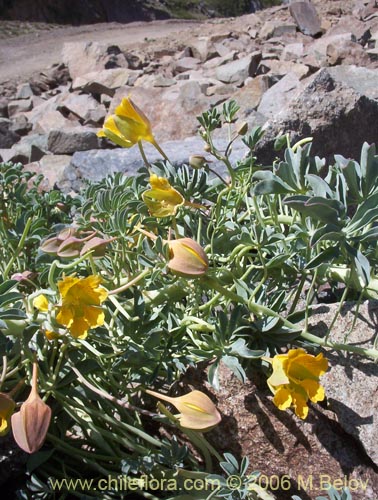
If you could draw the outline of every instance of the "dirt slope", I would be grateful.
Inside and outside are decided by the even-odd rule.
[[[138,22],[126,24],[108,23],[75,27],[63,27],[50,31],[41,31],[30,34],[1,40],[0,49],[0,84],[12,80],[26,81],[35,73],[43,70],[52,64],[60,62],[63,44],[67,41],[93,41],[114,43],[122,48],[146,41],[154,44],[154,40],[178,33],[189,32],[201,26],[201,21],[165,20],[164,21]]]

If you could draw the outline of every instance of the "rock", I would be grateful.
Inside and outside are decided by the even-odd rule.
[[[309,67],[307,65],[290,61],[279,60],[271,59],[266,59],[261,61],[258,68],[257,73],[259,75],[268,73],[271,78],[276,81],[281,78],[290,73],[295,74],[301,80],[309,75],[310,71]]]
[[[318,65],[318,66],[323,67],[328,65],[327,58],[327,50],[329,45],[334,44],[341,44],[350,42],[352,39],[352,33],[343,33],[334,35],[320,38],[315,40],[311,43],[306,46],[305,51],[305,56],[312,56]],[[307,63],[307,60],[302,62]]]
[[[39,174],[43,175],[43,180],[40,186],[39,185],[40,190],[48,191],[57,188],[65,177],[65,172],[69,167],[72,157],[68,155],[48,155],[43,156],[39,161],[35,161],[26,165],[25,168],[29,171],[39,175]],[[70,189],[67,190],[69,193]]]
[[[57,109],[67,115],[67,114],[72,113],[80,120],[86,123],[90,122],[94,124],[101,125],[106,115],[106,111],[105,106],[101,104],[91,96],[86,94],[66,93],[59,101]]]
[[[203,68],[207,70],[208,69],[213,69],[225,64],[226,64],[237,59],[237,51],[233,51],[229,52],[228,51],[226,55],[219,57],[218,57],[211,59],[202,65]]]
[[[12,161],[13,163],[19,162],[24,164],[39,160],[46,154],[47,148],[47,137],[44,135],[36,134],[32,134],[21,138],[21,140],[9,149],[1,149],[1,155],[4,162]]]
[[[67,66],[63,63],[59,63],[53,65],[37,75],[32,78],[30,82],[30,86],[32,90],[35,95],[40,95],[43,93],[56,88],[61,85],[65,85],[69,82],[70,77]]]
[[[48,137],[47,148],[50,153],[61,155],[72,154],[77,151],[82,151],[99,148],[101,144],[101,140],[96,136],[96,130],[88,127],[76,127],[72,128],[53,130],[49,132]]]
[[[114,96],[108,112],[112,113],[123,97],[130,95],[132,99],[143,111],[150,119],[155,137],[159,141],[173,140],[188,137],[196,134],[199,125],[196,117],[203,112],[208,110],[210,106],[218,100],[216,97],[207,97],[201,90],[199,82],[186,80],[188,81],[180,81],[174,86],[167,88],[149,87],[151,88],[133,87],[126,87],[118,89]]]
[[[368,66],[371,60],[367,52],[363,49],[361,45],[352,41],[344,41],[338,40],[337,42],[331,43],[327,46],[327,65],[332,66],[343,64],[349,65],[356,64],[360,66]]]
[[[9,119],[5,118],[0,118],[0,148],[3,149],[10,148],[16,143],[20,140],[20,135],[14,131],[10,130],[11,123],[12,123]]]
[[[261,59],[262,55],[260,51],[254,51],[249,55],[218,67],[216,70],[216,78],[220,81],[224,83],[234,83],[240,85],[245,81],[248,76],[254,76],[256,73],[258,65]]]
[[[289,133],[293,143],[305,137],[313,137],[312,154],[326,157],[331,162],[335,153],[352,158],[359,158],[362,145],[365,141],[369,143],[375,142],[378,135],[378,123],[375,118],[378,112],[378,88],[377,81],[378,75],[375,71],[354,66],[339,66],[331,68],[323,68],[310,79],[304,86],[298,87],[298,92],[291,94],[291,98],[284,108],[277,106],[275,110],[281,110],[266,125],[267,131],[264,137],[258,144],[255,151],[259,161],[266,163],[272,161],[276,155],[273,149],[274,137],[279,133]],[[269,110],[273,112],[275,102],[271,101]],[[266,94],[272,91],[273,87]]]
[[[368,56],[370,61],[375,62],[377,62],[378,60],[378,46],[377,48],[367,49],[366,52],[367,56]]]
[[[334,67],[327,70],[331,77],[337,81],[350,87],[360,94],[365,96],[371,99],[378,100],[378,75],[377,71],[367,68],[363,68],[353,65],[346,65],[344,66]],[[360,155],[357,155],[356,158]]]
[[[200,63],[200,60],[196,58],[192,57],[184,57],[173,63],[173,74],[176,75],[183,72],[192,71],[197,69]]]
[[[0,98],[0,118],[8,118],[8,100],[4,98]]]
[[[77,121],[73,121],[65,118],[59,111],[55,110],[47,110],[41,117],[34,120],[32,132],[42,134],[48,134],[52,130],[59,128],[70,127],[76,127],[78,123]]]
[[[258,106],[257,111],[268,118],[272,118],[276,116],[280,110],[282,110],[285,106],[292,98],[294,94],[297,90],[300,84],[298,76],[293,73],[289,73],[265,92],[261,99],[260,105]]]
[[[189,47],[190,47],[193,57],[199,59],[202,63],[220,55],[215,47],[212,39],[207,36],[203,36],[205,37],[200,37],[192,42]]]
[[[134,175],[144,165],[137,146],[129,149],[123,148],[108,150],[97,150],[74,153],[69,167],[65,172],[65,176],[59,183],[59,188],[65,191],[75,190],[79,190],[84,180],[97,181],[111,174],[118,172],[122,172],[126,175]],[[194,136],[178,141],[170,141],[159,143],[162,148],[174,165],[179,165],[184,163],[188,163],[189,156],[193,154],[205,154],[203,150],[204,142],[200,137]],[[161,160],[161,156],[151,144],[147,143],[143,143],[146,155],[150,162]],[[236,141],[233,145],[232,161],[243,156],[247,149],[241,141]],[[225,168],[223,163],[215,161],[211,164],[221,175],[225,173]],[[227,141],[220,142],[216,141],[216,146],[222,150],[226,147]]]
[[[320,20],[317,13],[315,6],[309,1],[296,1],[290,2],[289,9],[290,13],[295,21],[300,31],[306,35],[312,36],[316,36],[322,32]]]
[[[79,76],[92,72],[121,67],[127,68],[128,64],[124,55],[121,51],[118,46],[107,44],[101,44],[97,42],[66,42],[63,47],[62,56],[63,62],[68,66],[69,74],[73,80]]]
[[[344,430],[362,444],[366,452],[374,463],[378,466],[378,450],[377,446],[378,422],[378,365],[371,360],[353,355],[341,355],[330,349],[326,349],[326,355],[330,362],[330,369],[322,378],[322,383],[325,387],[327,398],[327,408],[336,414],[337,420]],[[359,306],[357,319],[354,329],[350,332],[356,312],[356,303],[345,303],[332,330],[330,341],[337,343],[345,343],[346,335],[348,344],[368,348],[372,348],[372,330],[374,331],[374,324],[369,322],[369,318],[375,318],[378,312],[378,301],[367,301]],[[309,331],[319,336],[324,336],[340,304],[333,304],[325,305],[321,304],[315,306],[309,322]]]
[[[21,136],[23,136],[27,134],[31,131],[32,127],[32,125],[24,114],[19,114],[13,118],[9,127],[9,130]]]
[[[86,93],[95,94],[105,94],[113,97],[116,89],[126,85],[132,85],[136,78],[140,76],[142,72],[138,70],[133,70],[125,68],[116,68],[107,70],[92,72],[75,78],[72,84],[72,90],[76,91],[80,90]]]
[[[296,42],[298,43],[294,43],[286,44],[283,50],[282,55],[282,59],[286,61],[295,61],[301,58],[304,54],[304,44],[301,42]]]
[[[32,102],[30,98],[28,99],[19,99],[12,101],[11,100],[8,104],[8,117],[12,117],[20,113],[26,112],[32,109]]]
[[[243,120],[249,121],[248,119],[250,116],[252,111],[257,109],[265,92],[269,89],[269,80],[268,76],[264,75],[259,75],[247,82],[243,87],[239,89],[232,95],[232,99],[234,99],[240,107],[240,110],[238,116]]]
[[[18,86],[16,94],[16,99],[26,99],[33,96],[34,94],[32,89],[30,83],[26,83]]]
[[[296,33],[297,28],[295,24],[283,24],[282,22],[274,20],[267,20],[259,32],[259,36],[262,40],[267,39],[274,37],[279,37],[283,35],[291,35]]]

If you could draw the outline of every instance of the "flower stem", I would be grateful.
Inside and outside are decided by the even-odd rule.
[[[145,164],[145,165],[150,172],[151,170],[151,166],[145,154],[143,146],[141,141],[138,141],[138,145],[140,153]]]
[[[134,278],[126,283],[127,284],[122,285],[118,288],[113,290],[108,291],[108,295],[114,295],[120,293],[125,290],[135,285],[147,275],[150,273],[150,269],[145,269],[144,271]]]
[[[5,281],[8,277],[8,275],[14,263],[21,251],[23,247],[31,226],[33,220],[30,216],[30,218],[28,218],[26,222],[25,227],[20,240],[13,254],[4,271],[3,276],[3,280]]]

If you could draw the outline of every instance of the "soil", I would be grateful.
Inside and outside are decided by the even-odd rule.
[[[142,44],[152,45],[157,39],[167,37],[178,38],[184,32],[190,33],[195,28],[199,28],[203,23],[199,21],[170,20],[147,22],[138,22],[126,24],[114,23],[103,23],[92,25],[86,25],[74,27],[58,27],[44,31],[35,26],[35,32],[24,35],[2,39],[0,46],[0,84],[13,81],[26,82],[34,74],[42,71],[53,64],[61,62],[62,47],[65,42],[80,41],[94,41],[102,43],[111,43],[117,45],[122,49]],[[2,27],[0,21],[0,32]]]

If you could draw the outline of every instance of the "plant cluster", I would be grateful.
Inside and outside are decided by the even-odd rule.
[[[123,147],[138,145],[145,165],[134,178],[118,174],[87,185],[75,198],[55,190],[41,194],[38,182],[19,165],[0,164],[0,223],[1,245],[0,324],[1,388],[0,399],[0,433],[12,430],[18,444],[31,455],[27,465],[30,478],[27,489],[19,492],[20,498],[51,498],[54,494],[52,479],[118,477],[125,474],[137,480],[137,493],[144,498],[185,499],[184,479],[214,480],[212,491],[190,492],[190,498],[271,499],[271,495],[256,485],[257,472],[247,475],[249,463],[245,457],[240,464],[229,452],[222,457],[203,433],[221,422],[221,415],[210,398],[197,389],[182,394],[178,383],[188,367],[207,366],[208,382],[219,390],[219,371],[224,364],[243,382],[249,365],[266,373],[276,406],[283,410],[292,408],[299,418],[306,418],[310,402],[318,402],[326,397],[318,379],[328,368],[321,346],[378,359],[376,345],[370,349],[332,342],[332,326],[325,338],[308,332],[308,322],[320,286],[327,283],[341,301],[377,297],[378,159],[373,146],[363,145],[360,163],[338,156],[326,175],[321,175],[325,161],[311,156],[308,140],[291,146],[286,137],[277,139],[277,149],[286,144],[284,159],[264,168],[256,164],[254,149],[264,132],[237,123],[238,106],[233,100],[198,117],[206,154],[192,156],[185,165],[173,166],[155,139],[147,116],[126,97],[99,133]],[[146,487],[145,477],[176,481],[174,490],[156,492]],[[242,140],[248,150],[244,158],[231,165],[230,153],[235,140]],[[145,140],[155,145],[163,159],[151,166],[142,148]],[[217,148],[213,131],[223,127],[228,130],[229,143],[225,151]],[[98,492],[91,490],[69,492],[80,498],[97,498]],[[128,494],[109,488],[101,498],[123,498]],[[229,487],[228,475],[241,477],[239,488]],[[224,164],[223,172],[211,166],[210,157]],[[68,489],[59,493],[64,499]]]

